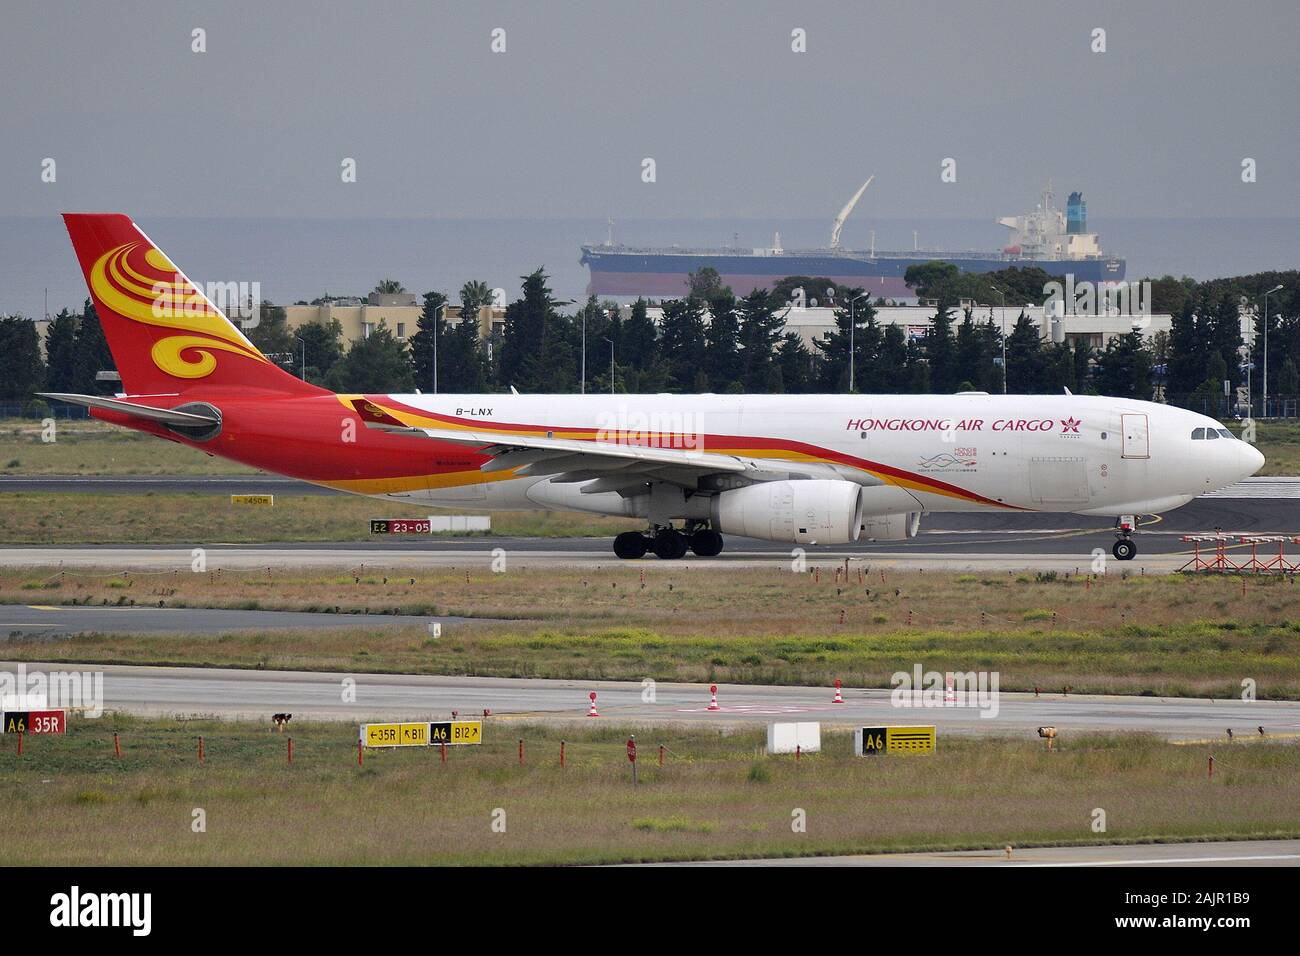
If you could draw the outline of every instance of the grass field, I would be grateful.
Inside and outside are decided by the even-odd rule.
[[[639,784],[632,786],[624,741],[630,728],[565,729],[566,768],[558,765],[560,731],[489,720],[482,748],[450,748],[444,765],[436,748],[368,753],[357,766],[354,725],[294,725],[288,736],[248,723],[147,720],[108,715],[98,720],[74,720],[66,737],[29,737],[20,759],[12,737],[0,737],[0,865],[170,864],[568,864],[986,847],[1148,841],[1300,836],[1300,747],[1277,744],[1217,745],[1215,778],[1207,780],[1205,748],[1169,744],[1137,735],[1075,737],[1048,754],[1037,740],[941,738],[934,756],[853,758],[848,735],[827,734],[820,756],[762,757],[762,731],[726,735],[713,731],[639,732]],[[1105,810],[1106,832],[1092,832],[1096,809]],[[120,732],[124,757],[114,758],[112,732]],[[197,737],[204,736],[205,764],[197,763]],[[656,765],[659,744],[669,748],[664,768]],[[806,822],[805,833],[791,827],[800,809]],[[518,739],[525,740],[525,765],[517,763]],[[294,739],[294,762],[288,765],[286,736]],[[195,832],[196,809],[204,814],[205,831]]]
[[[1075,692],[1236,697],[1244,679],[1255,680],[1261,698],[1300,698],[1300,589],[1284,578],[1238,579],[1187,576],[1073,577],[912,573],[850,572],[848,585],[828,568],[802,575],[775,569],[739,573],[699,570],[614,568],[591,570],[446,570],[408,575],[371,569],[351,574],[290,571],[110,575],[41,569],[0,570],[0,602],[27,604],[210,606],[466,616],[485,622],[448,626],[436,641],[423,628],[353,628],[241,632],[228,634],[84,635],[56,640],[10,635],[2,653],[12,659],[539,677],[827,685],[838,677],[851,686],[884,687],[897,669],[998,670],[1003,690],[1074,688]]]

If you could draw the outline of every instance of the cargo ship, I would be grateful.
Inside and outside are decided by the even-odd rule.
[[[936,261],[950,262],[964,272],[985,273],[1012,267],[1042,269],[1052,275],[1073,275],[1075,282],[1114,283],[1125,278],[1126,260],[1103,254],[1096,234],[1088,232],[1086,204],[1080,191],[1071,193],[1064,212],[1054,207],[1051,185],[1044,190],[1041,202],[1034,211],[996,221],[1010,230],[1007,243],[999,252],[941,251],[882,251],[870,250],[841,250],[840,235],[844,222],[875,177],[864,182],[833,222],[829,246],[819,249],[783,250],[778,231],[770,248],[689,249],[676,247],[638,248],[613,242],[612,233],[604,244],[582,246],[581,264],[590,269],[589,295],[676,297],[686,293],[689,274],[707,266],[713,268],[738,296],[758,288],[769,288],[787,276],[821,277],[886,298],[901,299],[915,297],[904,281],[909,266]]]

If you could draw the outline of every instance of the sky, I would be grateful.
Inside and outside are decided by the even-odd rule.
[[[133,217],[338,218],[434,217],[488,219],[830,217],[870,173],[877,177],[860,208],[880,218],[988,217],[1026,208],[1046,181],[1084,192],[1094,216],[1167,217],[1300,217],[1300,125],[1296,121],[1300,5],[1293,0],[1106,2],[678,2],[272,3],[124,2],[85,4],[51,0],[4,0],[0,25],[0,216],[49,216],[64,210],[129,212]],[[342,163],[355,159],[356,182],[343,182]],[[1254,160],[1256,182],[1241,181],[1245,159]],[[41,181],[45,160],[54,159],[55,182]],[[206,52],[193,52],[195,29],[205,32]],[[942,179],[945,160],[954,160],[955,182]],[[1105,52],[1094,52],[1096,30],[1105,30]]]

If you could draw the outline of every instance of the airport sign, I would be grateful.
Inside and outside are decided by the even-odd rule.
[[[395,722],[389,723],[362,724],[360,738],[365,746],[374,748],[395,747],[428,746],[430,725],[425,722]]]
[[[362,724],[360,728],[360,741],[367,747],[373,748],[438,746],[443,745],[476,745],[482,743],[482,722],[454,720],[438,722],[398,722]]]
[[[273,506],[274,502],[274,494],[231,494],[231,503],[236,504],[260,506]]]
[[[0,726],[4,733],[43,734],[66,734],[66,712],[62,710],[38,710],[36,711],[6,711],[0,719]]]
[[[370,524],[371,534],[431,534],[431,521],[427,518],[420,518],[404,519],[371,519]]]
[[[867,727],[856,729],[854,733],[854,754],[861,756],[887,754],[913,755],[918,754],[932,754],[936,751],[937,735],[935,726],[887,726],[883,727]]]
[[[482,743],[482,721],[456,721],[433,722],[428,725],[431,745],[477,745]]]

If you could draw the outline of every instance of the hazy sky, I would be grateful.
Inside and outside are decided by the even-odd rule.
[[[987,217],[1027,208],[1043,181],[1084,191],[1094,216],[1300,216],[1299,7],[1295,0],[1127,2],[904,2],[886,3],[526,2],[520,3],[72,2],[5,0],[0,17],[0,215],[49,215],[63,210],[124,211],[134,216],[570,218],[830,217],[869,172],[878,178],[859,209],[874,217]],[[357,161],[357,183],[341,183],[340,161]],[[206,29],[207,53],[191,53],[192,29]],[[941,161],[956,159],[957,182],[940,182]],[[1240,181],[1244,157],[1257,161],[1257,183]],[[41,162],[56,159],[57,183],[41,183]],[[792,52],[791,30],[806,30],[807,53]],[[1106,30],[1106,53],[1091,52],[1093,28]],[[492,29],[504,28],[506,52],[491,52]],[[645,157],[655,159],[657,182],[641,182]]]

